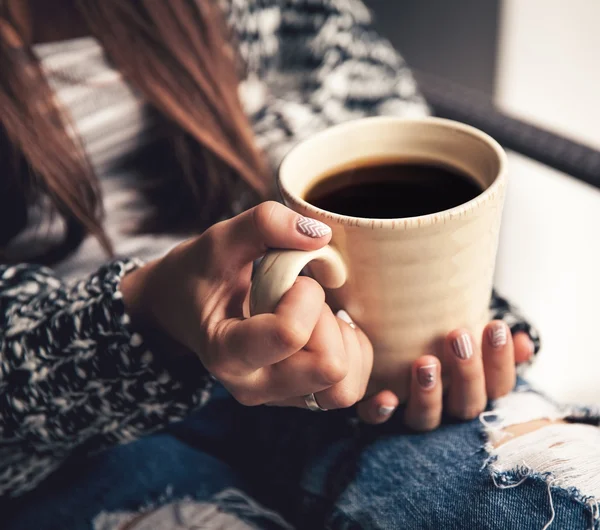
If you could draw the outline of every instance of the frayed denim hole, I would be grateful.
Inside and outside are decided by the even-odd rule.
[[[600,497],[600,430],[592,425],[599,420],[591,414],[591,410],[559,407],[535,392],[517,391],[496,401],[490,409],[479,416],[486,442],[484,448],[488,455],[482,467],[489,470],[494,485],[500,489],[516,488],[531,478],[543,481],[548,489],[549,509],[549,518],[543,529],[550,528],[555,518],[555,512],[552,489],[561,489],[577,502],[583,504],[590,513],[590,527],[595,528],[600,520],[600,509],[597,502]],[[577,423],[554,423],[517,436],[505,431],[506,427],[541,419],[561,420],[567,418],[571,421],[576,418],[586,419]]]
[[[267,530],[293,530],[291,526],[278,514],[265,508],[239,490],[231,488],[224,490],[206,501],[199,501],[189,497],[170,501],[173,492],[166,491],[163,497],[151,505],[147,505],[135,512],[101,512],[93,521],[93,530],[155,530],[159,529],[182,530],[198,527],[214,528],[215,527],[230,528],[237,530],[251,530],[258,527]]]

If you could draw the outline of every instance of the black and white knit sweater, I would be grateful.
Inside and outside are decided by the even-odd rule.
[[[62,276],[48,269],[30,265],[0,266],[0,496],[16,496],[34,487],[75,451],[93,451],[114,444],[131,441],[183,417],[210,398],[211,379],[197,361],[181,360],[186,366],[166,361],[167,352],[150,351],[141,336],[133,329],[125,312],[119,289],[120,279],[137,265],[135,247],[124,246],[122,254],[130,257],[103,265],[74,282],[65,282]],[[241,54],[247,65],[248,77],[239,89],[259,144],[275,166],[293,144],[319,130],[339,122],[368,115],[423,116],[428,111],[402,58],[371,29],[369,11],[357,0],[227,0],[225,7],[239,42]],[[537,335],[505,300],[494,297],[491,308],[494,318],[504,318],[514,330],[528,331],[537,343]],[[156,252],[165,252],[175,239],[149,241]],[[90,270],[90,261],[66,268],[70,274]],[[98,148],[99,158],[106,152],[106,144]],[[87,142],[91,157],[94,162],[94,148]],[[60,63],[55,56],[45,66]],[[101,137],[111,137],[107,129]]]

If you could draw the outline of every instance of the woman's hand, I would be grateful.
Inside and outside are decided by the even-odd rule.
[[[282,299],[274,313],[245,318],[243,309],[250,286],[252,263],[270,248],[313,250],[326,245],[330,239],[330,230],[324,225],[313,231],[302,230],[301,216],[277,203],[268,202],[212,227],[202,235],[178,246],[163,258],[125,276],[121,287],[128,312],[142,327],[166,334],[179,347],[197,353],[206,368],[244,405],[266,404],[307,407],[303,397],[313,392],[321,408],[334,409],[352,406],[364,397],[373,364],[373,351],[368,339],[343,312],[335,316],[325,301],[323,289],[311,278],[301,277]],[[444,365],[449,370],[449,388],[443,400],[439,360],[431,356],[420,357],[413,365],[410,397],[405,418],[408,425],[419,430],[431,430],[439,425],[443,404],[451,415],[464,419],[473,418],[484,409],[487,399],[499,397],[512,389],[515,379],[515,361],[525,361],[532,353],[532,343],[523,332],[512,338],[505,323],[491,322],[484,331],[482,353],[469,335],[460,331],[449,334],[446,341]],[[380,424],[389,419],[398,404],[396,396],[388,391],[383,391],[359,403],[358,412],[364,421]]]
[[[320,407],[327,409],[348,408],[363,398],[372,368],[373,354],[371,345],[363,333],[341,318],[336,317],[326,303],[323,289],[312,279],[301,276],[282,299],[274,313],[244,318],[243,309],[251,280],[252,264],[270,248],[312,250],[322,247],[330,241],[331,229],[315,220],[310,231],[305,228],[300,215],[275,202],[267,202],[233,218],[215,225],[200,236],[178,246],[163,258],[131,273],[123,279],[121,287],[128,312],[141,327],[160,330],[181,345],[197,354],[206,368],[244,405],[272,404],[306,407],[303,395],[314,393]]]
[[[525,333],[521,332],[512,337],[508,327],[503,321],[492,321],[484,329],[480,348],[469,333],[463,330],[452,331],[446,338],[444,346],[444,368],[448,373],[447,388],[442,389],[440,360],[433,356],[424,356],[416,360],[412,367],[411,388],[404,419],[407,425],[416,430],[423,431],[435,429],[440,424],[442,411],[458,419],[469,420],[478,416],[485,408],[488,399],[496,399],[508,393],[513,389],[516,377],[515,364],[526,362],[533,354],[533,343]],[[359,415],[368,423],[382,423],[388,420],[398,405],[398,400],[394,394],[388,391],[383,391],[358,405]]]

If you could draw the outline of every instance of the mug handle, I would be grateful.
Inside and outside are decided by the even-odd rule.
[[[312,262],[311,267],[316,279],[323,287],[333,289],[341,287],[347,281],[347,269],[338,251],[328,245],[317,250],[312,251],[290,250],[272,250],[266,253],[255,272],[252,282],[250,293],[250,316],[274,312],[280,300],[294,284],[298,276],[307,264]]]

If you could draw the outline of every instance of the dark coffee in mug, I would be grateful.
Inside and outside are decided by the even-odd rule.
[[[453,168],[432,163],[423,163],[384,159],[366,159],[350,166],[338,168],[321,176],[305,195],[305,200],[317,207],[333,213],[354,217],[365,218],[388,219],[414,217],[444,211],[465,203],[482,193],[482,187],[471,177]]]

